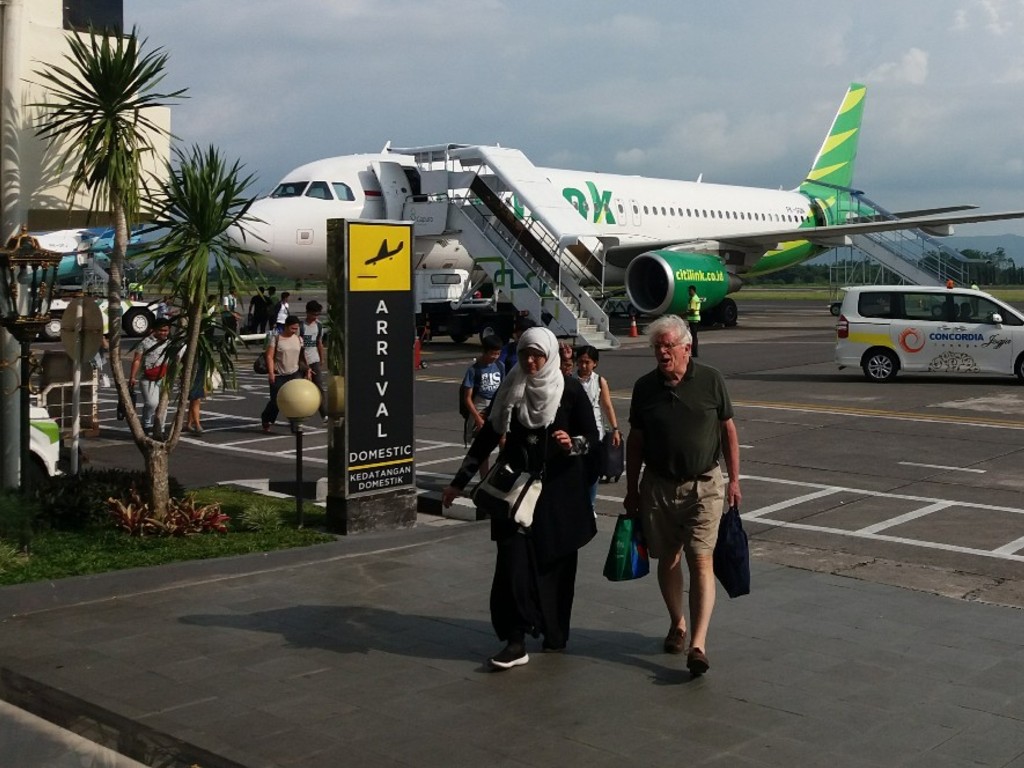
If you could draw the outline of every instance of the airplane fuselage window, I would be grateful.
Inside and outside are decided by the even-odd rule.
[[[305,193],[305,196],[320,199],[326,200],[333,199],[329,188],[326,182],[320,181],[315,181],[310,184]]]
[[[271,195],[272,198],[284,198],[301,196],[308,185],[307,181],[299,182],[283,182],[277,187]]]
[[[333,182],[332,184],[335,195],[340,201],[354,201],[355,197],[351,188],[349,185],[341,182]]]

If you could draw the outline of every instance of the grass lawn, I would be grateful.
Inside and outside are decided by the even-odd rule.
[[[223,512],[232,518],[227,534],[212,533],[178,538],[152,536],[132,537],[112,527],[105,527],[83,532],[40,531],[32,537],[30,555],[17,557],[6,569],[0,559],[0,585],[18,584],[174,562],[270,551],[333,541],[336,537],[321,531],[325,521],[324,508],[310,504],[304,505],[304,529],[296,529],[295,500],[264,497],[245,491],[220,487],[212,487],[195,490],[196,500],[204,504],[219,502]],[[258,532],[238,530],[234,527],[240,514],[257,499],[264,505],[278,508],[282,523],[280,528]]]

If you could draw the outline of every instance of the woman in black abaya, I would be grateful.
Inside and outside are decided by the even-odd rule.
[[[530,328],[522,334],[517,345],[519,364],[508,373],[493,401],[487,421],[474,440],[458,473],[442,493],[442,502],[447,508],[476,474],[481,463],[505,436],[500,458],[517,470],[542,473],[542,487],[530,526],[526,528],[512,519],[491,517],[491,536],[498,547],[490,599],[492,624],[499,639],[507,645],[487,661],[494,669],[507,669],[529,663],[525,636],[544,635],[543,650],[551,652],[563,651],[568,640],[579,549],[596,535],[596,525],[588,494],[595,466],[589,455],[598,444],[597,429],[588,397],[578,382],[561,373],[557,338],[546,328]]]

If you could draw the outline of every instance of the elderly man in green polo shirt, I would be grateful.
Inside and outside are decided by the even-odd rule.
[[[687,651],[687,666],[692,675],[701,675],[710,668],[706,652],[707,633],[715,601],[716,587],[712,558],[724,501],[738,506],[741,498],[739,479],[739,445],[731,402],[720,372],[691,358],[691,336],[686,323],[675,315],[665,315],[650,325],[648,332],[658,367],[640,378],[634,385],[630,408],[626,460],[627,487],[624,502],[626,513],[640,518],[651,557],[656,558],[659,585],[670,616],[670,630],[664,642],[664,651],[677,654]],[[686,647],[687,623],[683,608],[684,589],[681,553],[685,557],[690,578],[689,603],[691,635]],[[729,476],[727,487],[718,462],[723,456]]]

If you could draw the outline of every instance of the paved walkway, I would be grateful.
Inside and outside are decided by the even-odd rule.
[[[1024,612],[755,561],[753,595],[730,601],[720,593],[708,652],[713,666],[706,677],[690,679],[683,660],[659,652],[667,622],[654,579],[611,585],[599,575],[613,520],[602,517],[599,538],[582,552],[573,634],[566,654],[532,653],[529,665],[503,673],[488,673],[482,660],[497,648],[486,610],[493,555],[486,525],[435,520],[411,530],[362,535],[307,549],[0,588],[0,698],[148,764],[166,766],[549,766],[928,766],[1024,766]],[[63,754],[30,751],[40,732],[23,713],[0,708],[0,762],[5,766],[132,765],[96,751],[86,758],[65,742]]]

